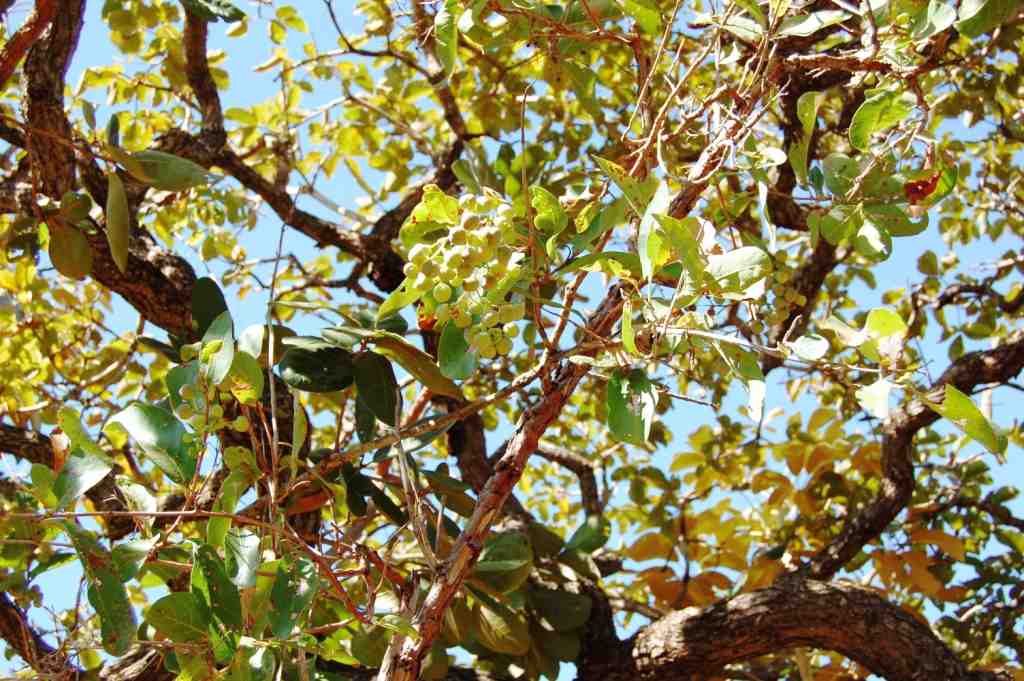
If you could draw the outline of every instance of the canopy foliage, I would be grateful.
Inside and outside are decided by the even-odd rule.
[[[1023,679],[1024,518],[1009,472],[1020,472],[1020,373],[1024,365],[1024,187],[1019,169],[1024,141],[1024,12],[1018,0],[634,0],[245,3],[238,0],[7,1],[0,61],[0,453],[0,633],[10,670],[45,679],[269,681],[273,679],[745,678]],[[83,47],[101,34],[106,52]]]

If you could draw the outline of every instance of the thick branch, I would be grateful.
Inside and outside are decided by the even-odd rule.
[[[941,417],[920,401],[915,401],[892,414],[882,427],[883,433],[881,462],[883,473],[879,495],[871,504],[849,519],[840,535],[814,557],[806,569],[807,574],[816,579],[825,579],[835,574],[867,544],[877,538],[881,533],[909,503],[915,486],[913,462],[913,438],[918,431],[936,422]],[[1004,344],[994,349],[966,354],[953,363],[934,384],[929,392],[929,400],[941,402],[947,383],[968,394],[977,386],[1007,382],[1024,369],[1024,333],[1019,332]]]
[[[53,451],[51,442],[48,436],[32,431],[0,423],[0,453],[7,453],[21,460],[53,468]],[[115,482],[114,473],[110,472],[92,488],[86,492],[86,496],[98,511],[122,511],[127,510],[123,497]],[[107,534],[113,539],[123,538],[135,528],[131,518],[114,516],[106,518]]]
[[[69,662],[63,653],[53,648],[29,625],[25,613],[4,593],[0,591],[0,639],[4,640],[27,664],[41,676],[58,679],[77,678],[78,672]]]
[[[927,626],[906,610],[881,598],[874,591],[850,584],[832,584],[788,578],[768,588],[734,597],[704,609],[690,608],[672,613],[639,633],[633,642],[631,665],[603,678],[682,679],[711,677],[726,666],[795,647],[816,648],[838,652],[890,681],[962,681],[998,678],[992,672],[971,672]]]
[[[34,13],[28,18],[24,24],[7,42],[0,54],[0,89],[4,86],[25,54],[54,18],[57,10],[57,0],[36,0]],[[6,8],[2,11],[6,14]]]

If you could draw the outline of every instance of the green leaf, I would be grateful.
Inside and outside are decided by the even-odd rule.
[[[898,90],[875,90],[867,97],[854,114],[849,127],[849,139],[854,148],[865,151],[870,147],[871,135],[889,128],[905,120],[913,110],[913,99],[911,95]]]
[[[588,515],[583,522],[575,531],[566,544],[564,551],[578,551],[589,554],[603,547],[609,539],[611,528],[607,520],[601,515]]]
[[[882,377],[870,385],[859,388],[854,394],[863,409],[873,416],[884,421],[889,416],[889,396],[895,385],[887,379]]]
[[[947,383],[945,387],[945,397],[942,404],[931,404],[932,408],[959,428],[969,437],[982,445],[990,452],[997,455],[1001,455],[1006,451],[1008,444],[1008,439],[981,411],[968,396],[951,384]]]
[[[875,308],[868,312],[865,324],[865,331],[874,338],[884,338],[890,336],[898,336],[902,337],[906,332],[908,328],[905,322],[898,314],[887,308]]]
[[[256,359],[251,355],[245,352],[234,352],[227,381],[230,392],[241,404],[254,405],[258,403],[262,396],[264,388],[264,370]]]
[[[652,0],[621,0],[625,13],[632,17],[644,32],[651,36],[660,36],[661,32],[661,11],[657,4]]]
[[[240,588],[252,587],[255,583],[257,570],[260,562],[260,537],[255,534],[232,528],[228,533],[225,542],[225,562],[227,573],[234,584]]]
[[[375,414],[367,404],[361,394],[357,393],[356,397],[355,412],[355,417],[356,433],[360,441],[364,443],[373,441],[376,436],[377,420]]]
[[[353,357],[353,371],[355,383],[361,400],[373,412],[377,419],[394,428],[397,424],[397,413],[400,402],[400,395],[397,381],[390,361],[383,356],[374,352],[367,351],[358,353]]]
[[[76,447],[67,458],[61,470],[53,484],[53,492],[57,499],[57,507],[62,509],[79,500],[82,495],[101,481],[110,471],[113,467],[113,462],[105,456],[98,456]]]
[[[389,332],[377,331],[371,339],[377,351],[396,362],[435,394],[448,396],[457,399],[465,399],[459,387],[449,378],[444,375],[430,356],[412,345],[400,336]]]
[[[844,197],[852,187],[859,173],[859,167],[856,161],[841,153],[832,153],[825,158],[822,163],[825,185],[834,196]]]
[[[315,565],[304,557],[291,561],[286,570],[284,565],[279,564],[271,592],[272,611],[270,617],[272,634],[279,639],[289,638],[295,625],[311,603],[319,588],[319,582]]]
[[[807,334],[788,344],[789,349],[798,357],[807,361],[816,361],[825,356],[829,349],[829,342],[824,338],[820,336],[812,334]]]
[[[133,153],[132,158],[140,165],[148,180],[148,184],[157,189],[165,191],[178,192],[209,183],[210,176],[206,169],[190,160],[165,152],[152,150]]]
[[[122,542],[114,546],[111,552],[111,560],[121,582],[127,582],[137,576],[149,554],[150,550],[156,545],[157,537],[146,539],[138,539]]]
[[[458,28],[458,20],[462,13],[461,3],[457,0],[445,0],[439,7],[434,20],[434,31],[437,48],[436,55],[444,70],[446,77],[450,77],[454,71],[457,62],[459,33]]]
[[[856,251],[866,258],[875,262],[885,261],[892,253],[892,240],[887,230],[870,219],[863,219],[853,239],[853,245]]]
[[[477,603],[474,609],[475,621],[475,636],[482,645],[495,652],[507,655],[519,656],[527,654],[530,648],[530,632],[526,619],[520,614],[498,603]]]
[[[160,407],[139,402],[135,402],[111,418],[111,421],[121,425],[149,458],[174,481],[183,484],[191,481],[195,474],[196,461],[189,447],[184,444],[183,439],[186,431],[183,425],[168,411]]]
[[[954,6],[946,3],[942,0],[930,0],[926,11],[918,15],[918,20],[912,28],[911,38],[916,41],[923,41],[935,35],[944,31],[954,24],[957,18],[957,12]]]
[[[633,317],[632,300],[628,297],[624,302],[622,317],[622,333],[623,345],[629,353],[638,356],[640,355],[636,345],[635,332],[633,325]]]
[[[220,347],[207,360],[204,355],[201,364],[202,371],[211,385],[219,385],[227,378],[233,363],[235,352],[235,345],[232,319],[229,312],[225,311],[216,317],[210,324],[203,336],[202,340],[203,346],[216,341],[220,341]]]
[[[852,16],[848,13],[840,10],[823,10],[804,15],[786,17],[782,22],[779,29],[775,35],[779,37],[807,37],[823,29],[846,20]]]
[[[422,242],[428,237],[438,232],[445,231],[459,222],[459,213],[458,200],[444,193],[440,188],[433,184],[429,184],[424,187],[421,199],[401,228],[399,237],[403,245],[407,248]],[[385,317],[397,310],[393,310],[387,314],[378,311],[378,319]]]
[[[637,369],[626,373],[618,371],[611,376],[607,384],[606,403],[608,415],[608,426],[612,436],[621,441],[642,445],[646,443],[653,420],[657,397],[655,388],[641,371]]]
[[[239,590],[229,577],[225,566],[213,547],[204,545],[197,548],[193,560],[192,587],[194,592],[198,591],[206,601],[213,615],[226,626],[238,631],[243,627],[242,608]]]
[[[528,592],[528,598],[529,602],[553,628],[557,632],[571,631],[580,628],[589,620],[592,608],[592,599],[584,594],[578,594],[563,590],[550,589],[539,585],[531,585]]]
[[[996,28],[1007,22],[1020,5],[1018,0],[962,0],[959,6],[959,13],[960,19],[955,25],[958,32],[966,37],[975,38],[986,33],[990,33]]]
[[[613,162],[596,156],[593,158],[604,172],[616,185],[623,193],[634,212],[639,216],[643,215],[653,194],[654,189],[651,181],[641,182],[627,174],[625,170]]]
[[[530,188],[531,204],[535,211],[534,223],[537,229],[548,235],[556,235],[563,231],[568,224],[568,217],[557,198],[543,187],[533,184]]]
[[[191,301],[192,317],[197,329],[197,336],[201,338],[206,332],[212,322],[220,315],[228,310],[224,296],[220,288],[212,278],[204,277],[197,280],[193,286]]]
[[[523,532],[510,531],[491,536],[486,542],[479,561],[473,570],[472,577],[483,582],[499,593],[507,593],[516,590],[526,582],[533,567],[534,555],[529,540]]]
[[[770,274],[772,269],[771,259],[765,251],[753,246],[744,246],[720,255],[710,255],[707,260],[706,276],[720,288],[720,293],[732,294],[725,297],[747,297],[747,290]]]
[[[672,200],[672,194],[667,183],[663,181],[658,184],[654,195],[645,208],[637,231],[637,249],[641,265],[641,273],[645,280],[650,282],[656,270],[662,266],[668,259],[668,253],[661,235],[656,228],[659,224],[656,216],[664,214],[668,209]]]
[[[120,127],[118,115],[116,113],[111,115],[107,122],[106,131],[105,130],[107,144],[112,147],[119,147],[120,143]]]
[[[206,609],[200,600],[201,596],[192,592],[174,592],[163,597],[151,605],[145,616],[145,620],[156,629],[176,643],[186,643],[205,640],[208,635],[209,620]]]
[[[802,94],[797,101],[797,116],[803,129],[795,132],[788,151],[788,157],[799,184],[806,186],[808,182],[807,169],[808,161],[807,157],[815,126],[818,111],[826,96],[824,92],[810,91]]]
[[[351,653],[360,664],[369,668],[375,668],[380,666],[388,647],[389,636],[384,635],[374,627],[368,631],[360,630],[353,634],[351,640]]]
[[[71,226],[57,217],[47,222],[50,237],[48,250],[50,259],[56,269],[63,275],[71,279],[80,280],[85,278],[92,270],[92,253],[87,237],[77,227]]]
[[[412,282],[407,278],[399,288],[395,289],[384,301],[380,306],[377,313],[377,318],[382,319],[386,318],[398,312],[407,306],[419,300],[424,294],[426,290],[417,290],[412,287]]]
[[[84,220],[88,218],[92,205],[92,199],[85,193],[68,191],[62,196],[60,204],[60,216],[69,222],[74,223]]]
[[[73,446],[81,449],[92,456],[98,458],[107,458],[104,450],[94,442],[81,423],[79,414],[72,408],[63,405],[58,412],[58,423],[62,431],[69,439]]]
[[[182,4],[189,10],[205,20],[213,22],[220,20],[229,21],[229,22],[240,21],[246,17],[245,13],[227,0],[182,0]]]
[[[238,338],[237,343],[237,350],[248,354],[257,359],[264,368],[270,360],[270,348],[269,344],[270,336],[268,324],[254,324],[245,328]],[[274,342],[273,353],[274,364],[278,364],[282,358],[285,351],[284,339],[297,336],[293,330],[285,326],[274,324],[273,329]]]
[[[864,217],[878,227],[883,229],[892,236],[897,237],[915,236],[923,232],[927,229],[929,222],[927,212],[923,215],[921,219],[916,222],[911,221],[905,211],[900,206],[892,204],[863,204]]]
[[[290,386],[296,389],[314,393],[333,392],[347,388],[353,381],[352,353],[316,338],[298,336],[284,340],[287,349],[279,364],[282,379]]]
[[[465,338],[464,330],[458,328],[453,322],[447,321],[442,331],[438,348],[438,359],[441,373],[448,378],[455,380],[466,380],[472,375],[476,368],[478,360],[477,354],[471,350]]]
[[[439,463],[437,470],[433,471],[424,470],[419,473],[427,480],[431,489],[437,497],[443,500],[445,507],[464,517],[471,517],[475,509],[476,501],[466,493],[471,489],[466,483],[449,476],[447,466]]]
[[[88,600],[99,617],[101,628],[101,638],[104,650],[115,657],[126,654],[134,643],[138,625],[124,585],[118,575],[107,566],[97,570],[90,576],[87,594]]]
[[[563,269],[567,272],[586,270],[594,272],[604,272],[615,277],[626,276],[639,280],[641,276],[641,266],[639,257],[635,254],[627,252],[608,251],[596,252],[575,259]]]
[[[701,222],[695,217],[691,215],[681,221],[666,215],[656,216],[668,239],[674,253],[681,262],[688,276],[691,288],[698,289],[702,283],[707,266],[707,261],[703,254],[698,238],[702,230]]]

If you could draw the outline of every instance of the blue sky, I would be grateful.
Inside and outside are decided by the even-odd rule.
[[[249,35],[230,40],[225,37],[226,24],[213,24],[210,28],[210,48],[227,50],[228,56],[224,66],[232,75],[232,87],[222,94],[224,107],[247,106],[274,96],[279,91],[271,73],[253,73],[251,67],[266,60],[273,47],[267,38],[266,22],[258,18],[256,5],[238,3],[251,15]],[[933,223],[926,233],[916,238],[897,240],[892,258],[874,269],[879,285],[873,290],[859,283],[855,295],[864,310],[880,304],[882,293],[893,288],[912,285],[921,279],[915,268],[918,256],[928,248],[941,256],[948,251]],[[102,3],[90,3],[85,30],[67,82],[74,88],[84,68],[106,64],[121,58],[113,53],[106,27],[99,16]],[[706,408],[683,403],[666,419],[666,426],[676,432],[676,443],[653,456],[654,463],[666,467],[696,423],[713,420],[714,414]],[[239,234],[251,257],[270,257],[281,224],[268,209],[254,231]],[[49,600],[59,607],[72,604],[79,579],[72,566],[50,573],[40,582]],[[336,48],[336,37],[320,2],[294,3],[303,9],[314,40],[324,50]],[[228,300],[238,328],[263,321],[267,297],[260,292],[242,301]],[[957,247],[957,254],[963,264],[977,264],[997,259],[1010,245],[1007,239],[998,244],[980,240],[967,248]],[[789,414],[794,408],[809,413],[816,405],[809,397],[790,405],[781,384],[784,371],[778,370],[769,383],[766,410],[783,405]],[[339,173],[336,179],[318,187],[340,205],[354,209],[362,190]],[[1007,464],[994,468],[997,482],[1024,484],[1024,469],[1019,450],[1010,450]],[[134,328],[137,314],[118,298],[108,322],[116,330],[128,331]],[[305,259],[316,253],[310,240],[291,229],[285,232],[285,249]],[[1005,389],[997,394],[994,403],[996,420],[1006,423],[1015,415],[1011,400],[1017,398]],[[945,347],[938,345],[934,336],[922,344],[927,355],[933,359],[933,374],[946,367]],[[340,96],[339,89],[323,83],[322,90],[306,97],[302,104],[310,109]],[[339,18],[346,29],[356,33],[360,20],[352,15],[348,2],[336,2]],[[178,252],[187,256],[199,274],[221,274],[218,265],[212,269],[182,244]],[[735,414],[736,408],[747,400],[741,387],[736,386],[726,401],[725,409]],[[313,332],[323,324],[309,317],[299,318],[291,325],[301,332]],[[505,424],[488,438],[492,450],[509,434],[509,426]],[[970,130],[956,125],[950,131],[959,137],[988,133],[982,126]],[[104,101],[96,101],[101,126],[112,111]],[[292,38],[288,46],[292,54],[301,54],[302,39]],[[324,209],[311,201],[303,206],[326,217]],[[0,673],[13,669],[10,663],[0,659]],[[613,548],[629,538],[615,536],[610,543]],[[1014,502],[1018,513],[1024,511],[1024,502]],[[366,174],[372,183],[376,174],[370,169]],[[20,21],[22,17],[13,10],[13,20]],[[33,618],[42,621],[38,611]],[[128,65],[129,72],[139,66]],[[10,461],[0,463],[6,469]]]

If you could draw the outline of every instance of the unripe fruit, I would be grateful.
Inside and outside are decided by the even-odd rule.
[[[481,325],[486,328],[490,328],[495,326],[500,322],[499,316],[496,312],[492,311],[483,315],[480,322]]]
[[[440,303],[444,303],[450,300],[452,294],[452,290],[450,286],[443,282],[438,282],[433,289],[433,297]]]
[[[484,359],[493,359],[496,355],[496,348],[492,345],[490,345],[485,347],[481,347],[479,350],[480,357]]]
[[[417,265],[412,262],[407,262],[403,267],[403,273],[408,277],[414,277],[419,271]]]
[[[503,305],[499,308],[499,313],[500,321],[504,323],[508,323],[516,321],[522,318],[525,312],[525,304],[520,302],[521,303],[511,303]]]
[[[454,309],[453,312],[453,320],[457,327],[461,329],[465,329],[470,325],[472,321],[471,317],[467,314],[462,314],[457,317],[454,316]]]
[[[420,264],[426,261],[430,253],[430,247],[425,244],[416,244],[411,249],[409,253],[409,260],[414,263]]]
[[[507,338],[512,339],[516,338],[519,334],[519,327],[514,323],[510,322],[505,324],[502,328],[502,332]]]
[[[233,429],[239,432],[245,432],[249,430],[250,424],[248,418],[244,415],[239,415],[234,421],[232,425]]]
[[[413,282],[413,287],[418,290],[422,290],[427,288],[429,281],[428,276],[424,272],[420,272],[415,278]]]
[[[434,314],[437,324],[439,325],[443,324],[451,318],[450,309],[448,303],[442,303],[435,309]]]
[[[466,230],[462,228],[455,228],[450,232],[449,237],[453,245],[465,245],[468,241],[468,234]]]
[[[214,419],[219,419],[223,417],[224,411],[222,406],[218,404],[211,406],[209,410],[210,417]]]
[[[496,343],[496,350],[499,355],[506,355],[510,353],[513,347],[513,343],[511,339],[507,337],[504,337]]]

